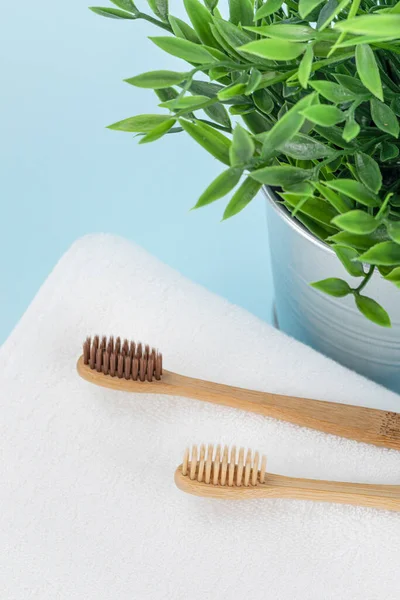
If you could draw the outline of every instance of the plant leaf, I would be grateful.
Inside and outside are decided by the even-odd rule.
[[[182,119],[179,120],[179,121],[184,130],[213,156],[225,164],[229,165],[229,151],[231,143],[230,140],[221,133],[205,123],[199,122],[192,122]]]
[[[356,95],[368,95],[368,91],[366,87],[362,84],[360,80],[355,77],[350,76],[339,73],[337,75],[335,72],[334,76],[338,83],[343,86]]]
[[[345,126],[343,130],[343,139],[347,142],[349,142],[355,138],[360,132],[360,126],[354,119],[354,117],[350,116],[347,120]]]
[[[336,211],[329,205],[320,198],[317,198],[312,196],[306,197],[302,197],[292,193],[288,192],[286,193],[280,193],[281,197],[284,199],[292,213],[297,215],[298,210],[299,211],[328,228],[331,233],[334,233],[335,229],[331,224],[332,219],[337,215]]]
[[[362,184],[354,180],[348,179],[339,179],[335,181],[328,181],[324,182],[325,185],[334,190],[344,194],[349,197],[366,206],[371,207],[379,206],[379,198],[371,192]]]
[[[195,31],[185,22],[179,18],[171,15],[169,17],[169,22],[172,28],[173,32],[176,37],[188,40],[194,43],[200,43],[200,40],[197,35]]]
[[[303,19],[313,11],[317,6],[323,2],[323,0],[300,0],[298,6],[300,15]]]
[[[313,185],[328,202],[340,213],[346,213],[349,209],[348,205],[337,193],[323,185],[321,183],[313,182]]]
[[[248,176],[263,184],[274,186],[281,186],[283,187],[293,185],[302,181],[310,177],[311,171],[308,170],[286,165],[274,166],[266,167],[250,172]]]
[[[166,134],[174,125],[177,120],[173,118],[171,118],[161,123],[144,136],[143,136],[139,142],[141,144],[152,142],[160,138]]]
[[[199,39],[206,45],[213,47],[219,47],[212,33],[211,28],[213,21],[212,15],[206,7],[197,0],[184,0],[185,9],[188,16]]]
[[[389,221],[386,226],[387,228],[388,233],[391,239],[398,244],[400,244],[400,221]]]
[[[96,14],[104,17],[116,19],[129,19],[133,20],[139,18],[134,14],[117,9],[105,7],[89,7],[90,10]]]
[[[146,133],[151,131],[160,124],[171,119],[170,115],[150,114],[142,114],[120,121],[108,126],[109,129],[130,132]]]
[[[380,154],[380,159],[383,163],[384,162],[391,160],[398,157],[400,152],[398,146],[392,143],[384,141],[381,145]]]
[[[362,314],[371,321],[380,326],[385,327],[391,327],[391,323],[390,318],[388,314],[383,307],[371,298],[357,294],[355,296],[355,300],[357,307]]]
[[[391,270],[389,274],[385,275],[385,279],[393,283],[397,286],[395,287],[400,287],[400,267],[397,267],[392,270]]]
[[[344,120],[345,116],[341,110],[334,106],[323,104],[317,104],[312,106],[311,106],[302,111],[302,114],[309,120],[322,126],[326,127],[330,127]]]
[[[153,12],[163,21],[168,22],[168,12],[169,14],[168,0],[147,0],[148,3]]]
[[[305,52],[301,60],[300,64],[298,68],[298,79],[300,84],[303,88],[307,88],[309,79],[311,72],[314,55],[313,49],[312,45],[308,44]]]
[[[210,63],[216,60],[208,51],[205,47],[187,40],[170,36],[158,36],[148,38],[164,51],[172,55],[187,61],[195,63]]]
[[[338,104],[351,101],[356,99],[357,97],[354,93],[338,84],[329,81],[317,80],[319,81],[314,80],[309,83],[318,93],[331,102]]]
[[[325,158],[334,155],[335,153],[333,149],[312,137],[301,133],[298,133],[278,147],[279,151],[286,155],[299,160],[315,160],[321,158]]]
[[[111,0],[113,4],[126,11],[136,14],[139,12],[137,8],[131,0]]]
[[[305,42],[315,38],[317,34],[314,29],[306,25],[298,25],[286,23],[274,23],[274,24],[255,27],[253,26],[244,28],[247,30],[262,36],[281,39],[289,41],[301,42]]]
[[[231,123],[229,115],[227,111],[224,106],[220,103],[216,103],[207,107],[203,108],[204,111],[211,119],[227,128],[231,129]]]
[[[376,244],[359,257],[359,260],[375,265],[392,266],[400,265],[400,246],[394,242],[390,241],[387,241]]]
[[[378,66],[373,51],[369,45],[365,44],[361,44],[356,46],[356,54],[355,52],[357,71],[360,79],[366,88],[382,101],[384,100],[383,95],[382,84]]]
[[[348,20],[338,21],[335,25],[335,29],[345,32],[360,35],[372,35],[376,36],[381,35],[395,39],[399,38],[400,24],[400,15],[395,15],[390,14],[386,15],[362,15]]]
[[[332,248],[335,252],[337,256],[344,266],[348,273],[354,277],[360,277],[365,275],[362,263],[356,261],[359,255],[357,251],[353,248],[338,244],[334,244]]]
[[[242,168],[231,167],[220,174],[208,187],[203,193],[196,204],[193,208],[196,209],[209,204],[221,198],[231,191],[237,184],[242,174]]]
[[[258,9],[255,15],[255,20],[258,20],[268,16],[278,11],[281,7],[283,3],[283,0],[266,0],[264,4]]]
[[[134,86],[143,88],[158,89],[166,88],[175,85],[177,85],[182,82],[187,78],[188,74],[164,70],[154,71],[144,73],[125,80],[124,81]]]
[[[255,148],[254,142],[251,136],[244,128],[237,124],[234,131],[230,151],[230,162],[231,166],[246,165],[253,156]]]
[[[253,99],[255,104],[259,110],[265,114],[269,114],[273,111],[274,107],[274,103],[269,93],[265,89],[261,89],[253,93]]]
[[[383,131],[391,135],[397,139],[399,135],[399,123],[397,118],[395,114],[390,107],[376,99],[372,99],[370,105],[371,103],[371,112],[372,118],[376,126]]]
[[[246,85],[245,94],[245,95],[249,95],[256,91],[257,88],[260,82],[261,82],[262,76],[260,71],[254,68],[251,69],[251,70],[249,79]]]
[[[302,54],[306,50],[306,45],[301,43],[297,43],[279,39],[262,39],[250,42],[238,48],[240,51],[259,56],[266,59],[270,59],[280,61],[293,60]]]
[[[352,210],[338,216],[333,219],[332,223],[342,229],[351,233],[360,234],[369,234],[376,230],[380,223],[375,218],[364,211],[356,209],[357,210]]]
[[[230,22],[236,25],[240,24],[243,26],[252,24],[254,15],[253,10],[253,5],[251,0],[229,0],[229,18]]]
[[[178,97],[167,101],[160,104],[159,106],[165,108],[172,110],[182,110],[186,109],[191,110],[197,110],[201,109],[204,105],[210,102],[209,98],[205,96],[188,96]]]
[[[245,208],[251,201],[256,195],[262,186],[262,184],[248,177],[240,186],[235,192],[227,206],[224,212],[223,217],[223,221],[237,214]]]
[[[382,185],[382,175],[378,163],[370,156],[362,152],[357,152],[355,155],[355,163],[357,176],[364,185],[370,190],[375,193],[378,193]]]
[[[309,284],[314,288],[329,295],[336,297],[343,297],[348,295],[352,293],[349,284],[345,281],[339,278],[329,278]]]

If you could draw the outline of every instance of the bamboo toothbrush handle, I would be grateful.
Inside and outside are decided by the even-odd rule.
[[[400,485],[383,485],[361,484],[293,478],[279,475],[267,474],[266,483],[253,490],[265,497],[275,497],[338,503],[382,509],[400,511]]]
[[[388,411],[384,411],[349,405],[248,390],[244,389],[186,377],[172,373],[164,372],[162,382],[168,387],[163,393],[169,393],[233,407],[257,413],[321,431],[358,441],[400,450],[400,414]]]

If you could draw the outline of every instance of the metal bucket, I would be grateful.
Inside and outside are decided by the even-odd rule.
[[[400,393],[400,290],[385,280],[376,272],[362,293],[373,298],[385,308],[391,317],[392,328],[382,328],[367,320],[356,308],[353,297],[335,298],[322,293],[311,287],[308,283],[329,277],[337,277],[347,280],[352,287],[356,287],[360,281],[348,274],[329,246],[318,240],[288,213],[284,207],[278,204],[272,191],[266,187],[264,191],[267,198],[267,215],[275,293],[275,309],[278,327],[284,332],[348,367]]]

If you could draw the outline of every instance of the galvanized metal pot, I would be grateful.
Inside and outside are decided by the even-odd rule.
[[[369,321],[359,313],[355,306],[353,297],[335,298],[322,293],[309,286],[310,282],[330,277],[339,277],[346,280],[354,287],[360,282],[348,274],[329,246],[318,240],[290,215],[283,206],[277,204],[274,194],[269,188],[264,189],[267,200],[267,215],[275,293],[275,310],[279,329],[350,368],[400,393],[400,290],[382,278],[379,273],[375,274],[363,292],[378,301],[388,312],[392,321],[392,328],[382,328]]]

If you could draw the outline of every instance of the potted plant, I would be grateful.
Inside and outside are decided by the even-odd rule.
[[[168,13],[168,0],[148,0],[151,15],[138,8],[131,0],[112,0],[115,7],[91,7],[95,13],[116,19],[144,19],[161,28],[160,34],[149,39],[162,50],[189,63],[184,71],[150,71],[125,80],[133,86],[154,89],[160,109],[151,114],[132,116],[109,126],[114,130],[138,133],[141,143],[150,143],[165,135],[188,134],[224,165],[222,173],[207,187],[194,206],[201,207],[232,193],[223,213],[224,220],[238,214],[263,188],[268,198],[269,223],[278,321],[282,329],[349,366],[400,391],[400,293],[400,228],[399,133],[400,99],[400,2],[386,0],[378,4],[370,0],[229,0],[229,18],[222,16],[215,0],[184,0],[187,17],[186,22]]]

